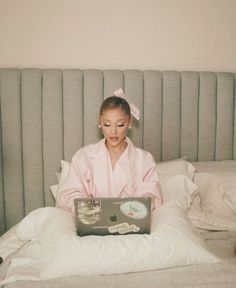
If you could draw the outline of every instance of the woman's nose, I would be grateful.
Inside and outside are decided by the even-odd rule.
[[[115,135],[116,133],[116,127],[117,126],[113,125],[111,127],[111,133]]]

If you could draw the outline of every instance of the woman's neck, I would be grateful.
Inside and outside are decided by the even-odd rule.
[[[119,146],[113,147],[108,145],[107,142],[105,142],[108,152],[109,153],[111,162],[112,168],[114,171],[117,162],[125,150],[128,144],[125,140],[125,138],[120,144]]]
[[[125,140],[125,139],[120,143],[121,144],[115,147],[111,146],[106,142],[108,141],[105,141],[105,144],[107,148],[110,153],[118,154],[122,154],[123,152],[126,148],[128,144],[127,143]]]

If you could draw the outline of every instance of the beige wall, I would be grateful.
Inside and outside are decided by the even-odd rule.
[[[67,68],[71,67],[80,68],[97,68],[104,69],[111,68],[125,69],[129,68],[142,69],[177,70],[196,70],[229,71],[236,72],[236,0],[0,0],[0,67],[38,67],[42,68],[51,67]]]

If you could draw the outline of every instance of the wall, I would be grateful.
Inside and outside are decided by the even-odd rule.
[[[187,70],[236,71],[236,19],[235,15],[236,7],[236,0],[39,0],[0,0],[0,67],[38,67],[42,68],[53,67],[67,68],[72,67],[85,69],[90,68],[108,69],[106,68],[128,69]]]

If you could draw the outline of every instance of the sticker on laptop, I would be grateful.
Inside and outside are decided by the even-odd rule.
[[[144,203],[141,202],[136,200],[129,200],[131,201],[126,201],[121,204],[120,207],[121,212],[126,216],[130,218],[137,219],[141,219],[145,218],[148,214],[148,210]]]
[[[87,200],[77,200],[76,206],[77,210],[77,214],[80,221],[84,224],[88,225],[93,224],[97,222],[101,219],[101,201],[99,200],[88,199],[90,200],[85,199]]]
[[[139,231],[140,229],[139,227],[134,224],[129,225],[128,223],[123,223],[119,224],[108,227],[108,231],[111,233],[115,233],[124,234],[132,232],[136,232],[135,233]]]

